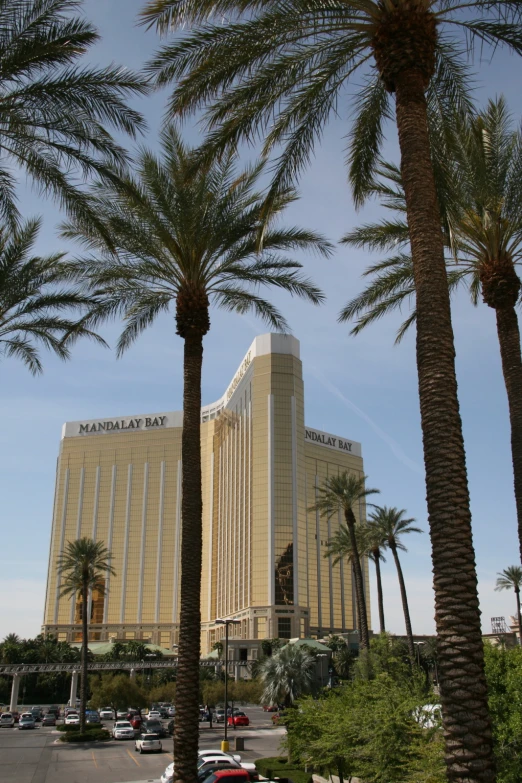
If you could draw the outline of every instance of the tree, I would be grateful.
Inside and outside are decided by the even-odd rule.
[[[103,592],[106,576],[117,574],[111,564],[112,554],[101,541],[96,542],[89,538],[85,537],[74,541],[68,541],[63,552],[59,557],[57,563],[58,573],[61,577],[60,597],[70,596],[73,601],[78,594],[81,600],[82,640],[81,658],[80,719],[80,732],[85,732],[85,713],[87,697],[88,633],[88,627],[89,619],[88,615],[89,597],[93,589]]]
[[[341,549],[337,555],[338,559],[348,553],[353,565],[357,607],[359,616],[360,644],[361,649],[367,649],[369,645],[369,639],[364,582],[357,539],[356,528],[357,524],[354,512],[354,507],[359,507],[360,501],[372,494],[376,494],[380,490],[365,488],[366,476],[357,476],[346,471],[337,476],[333,475],[327,478],[322,487],[318,487],[318,494],[316,502],[309,510],[319,512],[321,516],[330,519],[336,515],[343,514],[346,524],[347,535],[343,533],[341,528],[338,535],[329,546],[330,552],[337,544],[341,544]],[[349,552],[346,546],[349,540]]]
[[[522,622],[520,600],[520,593],[522,586],[522,566],[515,565],[507,568],[497,574],[495,591],[499,591],[511,589],[515,592],[516,599],[519,639],[519,643],[522,647]]]
[[[89,210],[88,201],[76,182],[93,174],[110,177],[109,167],[125,165],[128,154],[111,136],[106,128],[111,127],[134,136],[146,127],[140,114],[126,105],[125,97],[146,94],[149,89],[146,79],[120,66],[79,68],[76,64],[100,38],[96,30],[88,21],[74,15],[82,4],[81,0],[1,0],[0,5],[0,51],[2,99],[0,107],[0,143],[3,153],[0,169],[0,216],[13,226],[18,220],[15,191],[16,183],[14,170],[21,167],[43,193],[53,194],[67,210],[97,220],[96,215]]]
[[[147,705],[147,696],[144,690],[141,688],[126,674],[121,673],[116,675],[109,673],[100,675],[91,676],[90,680],[91,694],[90,703],[97,709],[107,706],[111,706],[115,710],[128,708],[131,705],[139,710]]]
[[[401,540],[402,536],[411,533],[423,533],[420,528],[413,526],[414,518],[404,519],[405,511],[385,506],[376,508],[369,516],[369,527],[374,528],[376,537],[380,535],[382,543],[392,552],[397,571],[405,622],[409,656],[412,664],[415,660],[415,652],[405,583],[398,551],[408,551]]]
[[[383,552],[384,545],[380,531],[373,526],[367,526],[364,529],[364,536],[368,558],[374,563],[376,575],[377,589],[378,606],[380,629],[380,633],[385,633],[384,603],[382,581],[380,566],[381,562],[386,562]]]
[[[263,684],[262,703],[267,704],[282,704],[287,708],[293,705],[299,696],[311,692],[314,688],[316,676],[316,659],[308,650],[293,644],[288,644],[277,652],[266,658],[259,664],[258,675]]]
[[[136,177],[129,175],[117,182],[97,184],[92,193],[92,204],[106,228],[102,233],[89,221],[73,220],[64,229],[65,236],[79,239],[100,257],[86,259],[79,271],[85,270],[100,298],[97,318],[123,313],[125,325],[117,346],[120,355],[158,315],[174,305],[177,331],[184,343],[184,371],[182,455],[182,524],[180,618],[174,752],[176,776],[188,783],[195,783],[199,724],[200,599],[202,543],[202,509],[200,433],[203,339],[210,327],[209,303],[240,314],[252,311],[276,329],[286,329],[286,323],[279,311],[256,291],[264,287],[277,287],[319,304],[323,297],[319,290],[300,274],[301,263],[285,256],[283,251],[311,249],[327,257],[332,249],[328,242],[310,230],[275,226],[275,219],[297,195],[289,188],[273,206],[272,218],[259,247],[259,235],[264,198],[256,189],[263,167],[261,163],[239,172],[232,152],[211,164],[198,164],[198,151],[186,147],[173,124],[161,133],[161,158],[143,149],[137,156],[135,164]]]
[[[70,316],[72,312],[85,310],[92,305],[92,300],[69,283],[70,271],[63,255],[59,253],[44,257],[33,256],[32,252],[41,223],[40,219],[32,219],[15,228],[9,228],[5,223],[0,230],[0,356],[20,358],[33,374],[41,373],[42,367],[38,347],[40,345],[53,351],[63,360],[70,356],[69,346],[73,340],[81,336],[88,336],[103,343],[102,339],[88,328],[86,315],[75,321]]]
[[[164,46],[149,65],[158,85],[175,84],[169,110],[181,117],[201,108],[210,133],[207,145],[209,155],[264,136],[263,153],[277,151],[271,196],[296,179],[309,160],[326,123],[358,79],[361,85],[354,100],[357,111],[350,138],[350,176],[356,202],[361,203],[374,176],[393,94],[413,260],[417,309],[417,361],[428,509],[432,547],[437,631],[441,639],[440,652],[441,691],[449,778],[471,783],[495,778],[488,710],[466,464],[455,371],[455,351],[428,122],[428,105],[437,108],[441,135],[456,112],[469,111],[469,74],[462,55],[503,44],[517,53],[522,52],[522,32],[518,0],[329,0],[148,0],[143,11],[143,21],[166,32],[193,23],[202,26]]]
[[[485,643],[486,672],[488,687],[489,704],[493,722],[494,744],[498,773],[498,783],[520,783],[520,760],[522,756],[522,710],[521,705],[522,683],[522,650],[519,646],[508,650],[502,646],[495,647],[489,643]]]
[[[447,253],[446,260],[450,289],[454,291],[462,281],[468,285],[473,305],[477,305],[480,298],[495,311],[504,380],[507,394],[511,431],[511,443],[520,555],[522,561],[522,364],[519,329],[516,307],[520,290],[520,281],[515,266],[522,260],[522,198],[519,173],[522,168],[522,130],[514,128],[504,97],[489,102],[485,109],[460,124],[450,146],[444,145],[436,149],[437,156],[453,160],[448,165],[439,160],[437,186]],[[378,318],[401,306],[414,295],[414,278],[407,223],[404,218],[405,200],[400,171],[387,163],[381,169],[382,178],[372,188],[373,194],[381,198],[384,206],[396,212],[396,219],[363,226],[344,236],[343,243],[380,252],[391,251],[392,256],[371,266],[364,274],[371,279],[363,292],[348,303],[341,313],[341,321],[357,318],[354,335]],[[416,314],[414,310],[399,329],[398,341],[415,321]]]

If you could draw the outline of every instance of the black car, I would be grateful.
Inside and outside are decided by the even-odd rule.
[[[167,727],[167,731],[170,736],[172,736],[174,733],[175,719],[171,719],[168,724]]]
[[[31,713],[35,722],[41,722],[42,718],[42,712],[41,708],[33,708],[32,710],[31,708]]]
[[[146,720],[142,722],[141,731],[144,733],[149,733],[158,734],[162,738],[166,737],[167,733],[161,722],[157,720]]]

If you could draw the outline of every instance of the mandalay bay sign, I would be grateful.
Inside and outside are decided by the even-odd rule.
[[[167,419],[166,415],[161,416],[157,416],[98,421],[83,423],[79,423],[79,434],[83,434],[105,432],[149,429],[164,426]]]

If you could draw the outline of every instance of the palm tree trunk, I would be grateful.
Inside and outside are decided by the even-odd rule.
[[[201,379],[203,352],[203,336],[191,330],[184,338],[184,377],[182,455],[182,536],[181,559],[180,621],[176,691],[175,698],[176,716],[174,732],[174,780],[186,783],[197,783],[197,755],[199,736],[199,673],[201,624],[200,609],[202,554],[202,502],[200,429],[201,407]]]
[[[517,315],[514,307],[496,308],[497,330],[501,354],[503,374],[508,400],[511,434],[511,446],[514,477],[514,486],[517,514],[520,562],[522,562],[522,365],[520,335]]]
[[[515,589],[517,609],[518,630],[519,632],[519,643],[522,647],[522,618],[521,614],[520,595],[520,589]]]
[[[88,588],[87,581],[82,587],[82,639],[81,662],[80,708],[80,731],[82,734],[85,730],[86,718],[87,684],[88,668],[87,670],[88,662]],[[76,705],[71,705],[74,709]]]
[[[400,590],[406,629],[407,641],[408,648],[410,659],[413,665],[415,659],[415,652],[413,640],[413,636],[405,583],[403,574],[396,546],[394,544],[390,544],[390,548],[392,552],[396,567]]]
[[[471,518],[463,436],[457,393],[454,344],[441,224],[431,160],[423,75],[418,71],[408,68],[395,79],[397,124],[401,154],[401,169],[405,192],[416,290],[417,324],[417,365],[428,506],[434,578],[436,627],[439,638],[439,672],[448,779],[455,783],[491,783],[495,778],[491,725],[489,718],[475,561],[471,528]]]
[[[382,582],[380,566],[380,551],[377,549],[373,551],[374,561],[376,573],[379,617],[380,627],[380,633],[385,633],[384,605],[383,600]]]
[[[359,613],[360,648],[365,649],[369,647],[369,639],[367,617],[362,569],[357,544],[355,529],[356,520],[352,510],[349,509],[345,511],[345,517],[350,537],[352,552],[352,559],[355,581],[356,597]]]

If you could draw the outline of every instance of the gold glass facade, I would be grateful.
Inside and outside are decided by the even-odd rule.
[[[344,564],[334,566],[324,555],[327,542],[339,525],[340,519],[325,520],[309,510],[325,477],[344,470],[363,473],[360,444],[304,426],[304,392],[298,340],[290,336],[274,334],[256,338],[222,399],[202,409],[203,562],[202,577],[202,650],[207,653],[224,632],[214,619],[233,616],[242,622],[230,630],[240,639],[289,638],[346,632],[357,628],[351,570]],[[111,551],[116,576],[108,576],[89,601],[92,639],[137,638],[172,647],[177,641],[179,611],[181,504],[181,411],[83,422],[71,422],[64,425],[58,463],[43,630],[76,639],[79,633],[83,608],[78,598],[60,598],[60,580],[55,563],[66,542],[84,536],[102,540]],[[368,569],[365,563],[368,611]]]

